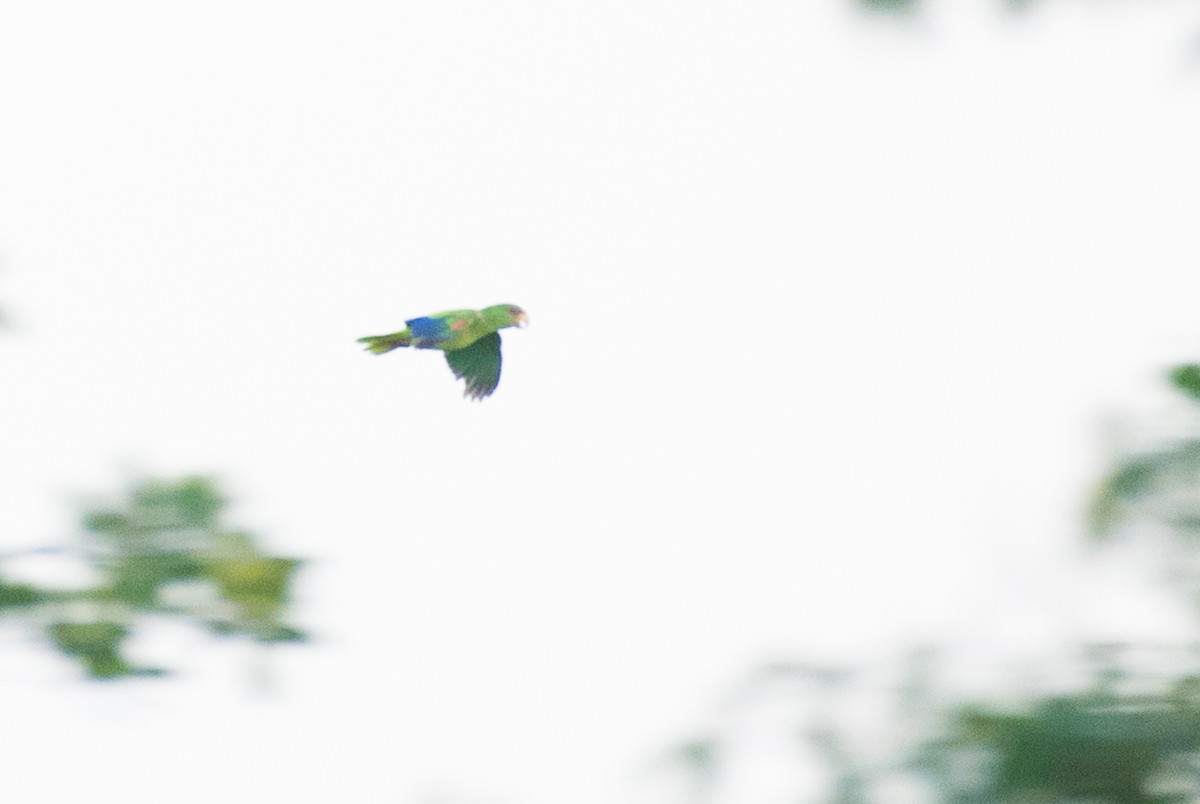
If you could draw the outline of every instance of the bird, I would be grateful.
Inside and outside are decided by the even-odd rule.
[[[510,304],[498,304],[478,310],[454,310],[407,320],[405,329],[391,334],[365,337],[358,339],[370,353],[380,355],[401,347],[442,350],[455,377],[465,381],[464,397],[479,401],[495,392],[501,371],[501,341],[499,330],[508,327],[522,327],[528,323],[528,317],[520,307]]]

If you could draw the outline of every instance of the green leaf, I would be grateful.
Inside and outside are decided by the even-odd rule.
[[[9,584],[0,579],[0,611],[9,608],[18,608],[27,607],[41,602],[44,596],[40,590],[30,584]]]
[[[1194,400],[1200,400],[1200,364],[1186,364],[1178,366],[1171,370],[1169,377],[1175,388]]]

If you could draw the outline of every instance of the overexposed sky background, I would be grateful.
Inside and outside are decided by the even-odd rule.
[[[261,534],[273,550],[310,557],[298,610],[319,641],[270,657],[275,692],[254,697],[245,681],[251,652],[161,625],[141,647],[184,671],[175,681],[89,686],[60,658],[10,637],[0,658],[5,786],[24,802],[69,802],[112,786],[128,802],[604,802],[632,800],[639,767],[697,725],[725,683],[765,659],[876,662],[921,639],[1017,658],[1075,638],[1176,639],[1188,626],[1149,589],[1110,570],[1075,578],[1079,504],[1103,460],[1102,425],[1112,414],[1153,414],[1166,404],[1156,383],[1164,364],[1200,356],[1197,188],[1200,184],[1200,6],[1046,0],[1018,18],[983,0],[930,1],[917,18],[863,17],[850,2],[210,2],[117,2],[7,2],[0,6],[0,302],[16,327],[1,340],[0,549],[62,542],[73,533],[72,501],[140,474],[215,473],[236,500],[230,519]],[[400,352],[373,359],[353,342],[421,314],[502,302],[524,306],[532,327],[504,333],[504,379],[493,398],[469,404],[438,354]]]

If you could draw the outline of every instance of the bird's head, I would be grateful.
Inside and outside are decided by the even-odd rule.
[[[520,328],[528,325],[528,316],[521,308],[515,305],[503,305],[509,319],[511,325]]]
[[[520,307],[510,304],[500,304],[484,308],[481,313],[490,326],[497,330],[508,327],[521,327],[527,325],[528,321],[527,315]]]

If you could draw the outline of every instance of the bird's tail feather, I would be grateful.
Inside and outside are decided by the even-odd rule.
[[[411,346],[411,335],[405,331],[388,335],[376,336],[369,336],[358,339],[358,342],[366,344],[366,349],[374,354],[383,354],[397,348]]]

